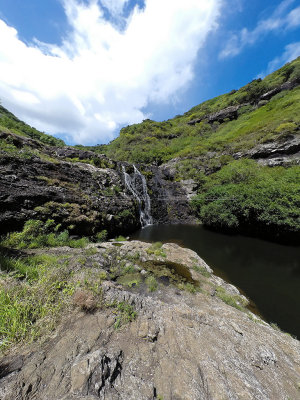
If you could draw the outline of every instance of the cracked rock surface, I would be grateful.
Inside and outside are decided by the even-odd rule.
[[[113,400],[148,400],[153,399],[176,400],[221,400],[225,399],[236,400],[277,400],[300,399],[299,383],[300,379],[300,343],[292,337],[273,328],[263,321],[246,312],[240,311],[222,302],[218,297],[203,291],[192,294],[169,286],[152,293],[133,292],[109,280],[102,285],[105,302],[126,301],[137,310],[137,319],[118,330],[114,328],[116,317],[110,308],[104,308],[89,314],[75,311],[66,317],[52,337],[42,344],[31,345],[21,353],[13,352],[0,361],[0,399],[5,400],[94,400],[98,399]],[[209,267],[192,251],[173,244],[165,244],[163,248],[168,262],[175,260],[188,268],[196,261],[209,271]],[[134,241],[125,243],[119,250],[122,254],[139,251],[142,258],[149,260],[153,255],[147,253],[150,244]],[[212,274],[211,281],[227,285]],[[100,253],[114,244],[105,243],[100,249]],[[233,286],[230,291],[239,293]]]

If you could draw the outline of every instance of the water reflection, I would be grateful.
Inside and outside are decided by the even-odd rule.
[[[287,246],[249,237],[226,235],[209,231],[200,226],[188,225],[158,225],[144,228],[133,235],[131,238],[148,241],[174,242],[193,249],[213,268],[215,273],[237,286],[254,302],[266,320],[277,323],[281,329],[295,335],[300,339],[300,320],[299,316],[300,304],[300,247]]]

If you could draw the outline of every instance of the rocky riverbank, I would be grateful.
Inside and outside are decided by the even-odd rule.
[[[105,278],[101,284],[102,307],[92,308],[75,298],[54,333],[40,342],[15,349],[2,358],[0,366],[0,397],[4,400],[122,399],[131,400],[165,399],[208,400],[234,399],[239,400],[300,399],[300,343],[292,337],[273,328],[245,308],[247,301],[235,288],[214,275],[212,271],[196,253],[173,244],[150,244],[133,241],[118,243],[109,242],[91,246],[86,250],[64,248],[47,250],[47,254],[70,258],[69,268],[73,275],[100,271]],[[131,317],[122,320],[120,312],[126,303]],[[31,250],[25,254],[43,254],[45,250]],[[79,261],[85,255],[85,263]]]

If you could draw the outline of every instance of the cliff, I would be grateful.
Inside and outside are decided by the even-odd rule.
[[[1,131],[0,136],[0,141],[3,145],[0,149],[0,209],[0,234],[22,229],[25,222],[31,219],[46,221],[53,218],[57,224],[61,224],[61,229],[67,229],[73,235],[86,235],[90,236],[102,230],[106,230],[110,236],[129,233],[140,228],[140,218],[139,205],[136,198],[125,186],[123,167],[131,174],[133,173],[132,165],[125,162],[116,162],[103,155],[88,151],[65,146],[61,147],[46,145],[39,141],[9,132]],[[168,181],[166,177],[159,172],[158,168],[152,167],[148,170],[150,175],[149,186],[152,190],[154,222],[168,222],[191,221],[191,211],[188,206],[186,194],[179,183]],[[181,198],[173,217],[167,210],[167,200],[172,197]]]

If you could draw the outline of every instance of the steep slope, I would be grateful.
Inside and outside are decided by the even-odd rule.
[[[214,158],[229,156],[223,163],[228,161],[237,152],[250,150],[260,144],[274,142],[284,142],[289,136],[299,133],[300,115],[299,89],[300,79],[300,56],[299,58],[270,75],[263,80],[259,79],[252,82],[242,88],[207,101],[193,108],[182,116],[178,116],[165,122],[156,122],[149,120],[122,129],[119,137],[108,145],[101,147],[101,151],[114,158],[134,162],[152,162],[160,164],[176,157],[185,158],[197,158],[198,167],[203,166],[207,171],[214,170],[215,165],[210,165],[211,155],[206,153],[214,152]],[[223,160],[218,160],[221,165]]]
[[[152,204],[154,222],[193,222],[189,200],[193,198],[194,213],[205,225],[214,229],[237,231],[263,235],[272,239],[298,242],[300,233],[299,189],[300,131],[300,57],[262,80],[256,80],[242,88],[198,105],[182,116],[160,123],[149,120],[122,129],[118,138],[108,145],[89,147],[80,146],[66,147],[63,142],[26,125],[1,106],[0,113],[0,153],[3,193],[0,199],[3,210],[1,232],[20,228],[28,218],[46,220],[51,217],[75,234],[91,234],[103,228],[111,232],[129,232],[138,226],[139,205],[127,202],[132,193],[126,192],[122,169],[122,163],[132,172],[129,162],[136,162],[146,177]]]
[[[0,349],[5,352],[0,364],[0,396],[2,400],[133,399],[149,400],[202,399],[299,399],[300,381],[299,341],[269,325],[247,309],[247,299],[233,286],[218,278],[196,253],[173,244],[114,241],[95,244],[82,237],[87,234],[92,242],[103,241],[105,235],[127,234],[141,226],[140,216],[143,203],[138,197],[144,189],[144,177],[147,182],[154,222],[185,222],[193,219],[189,205],[191,198],[196,213],[206,225],[216,229],[239,230],[297,241],[300,231],[299,142],[300,58],[261,81],[255,81],[241,89],[199,105],[184,115],[162,123],[148,121],[122,129],[120,137],[108,146],[71,147],[24,124],[2,107],[0,114],[0,233],[4,235],[0,244]],[[130,188],[125,175],[135,186]],[[138,171],[129,161],[137,163]]]
[[[52,136],[39,131],[20,120],[14,115],[2,106],[0,104],[0,131],[8,133],[9,132],[13,133],[40,141],[42,143],[47,145],[61,147],[66,145],[63,140],[56,138]]]
[[[264,79],[255,80],[239,90],[231,92],[200,104],[183,115],[164,122],[155,122],[150,120],[122,129],[119,137],[107,146],[102,146],[101,151],[116,159],[157,164],[161,171],[166,171],[170,180],[180,181],[190,197],[198,192],[199,196],[195,198],[194,204],[196,213],[205,225],[218,230],[231,230],[263,235],[273,239],[299,241],[300,223],[300,183],[300,57]]]

